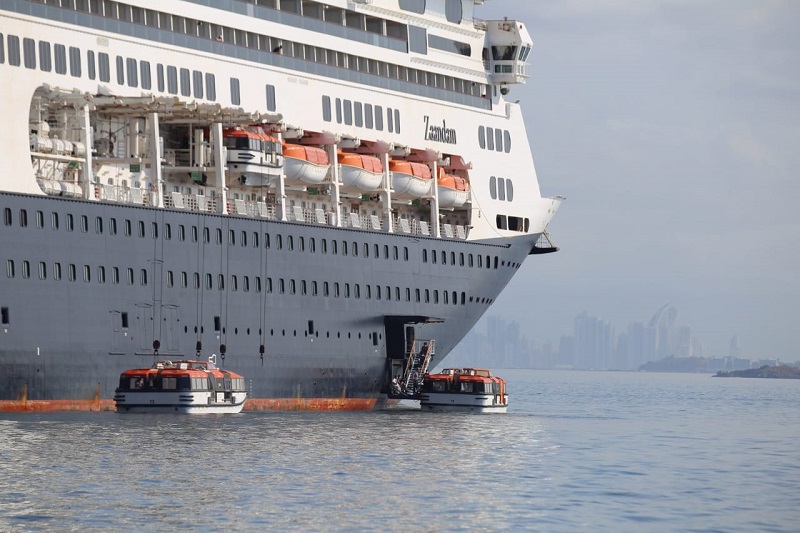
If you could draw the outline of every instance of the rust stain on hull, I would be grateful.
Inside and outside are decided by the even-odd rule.
[[[278,411],[365,411],[379,409],[388,404],[384,398],[304,398],[294,397],[292,398],[259,398],[247,400],[243,410],[253,412]],[[116,410],[114,401],[110,399],[102,399],[97,395],[92,399],[54,400],[28,400],[24,396],[17,400],[10,400],[0,401],[0,412],[55,412],[66,411],[107,412]]]

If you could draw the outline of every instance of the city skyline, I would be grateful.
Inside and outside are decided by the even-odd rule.
[[[661,304],[671,301],[711,353],[725,353],[733,335],[738,335],[743,353],[765,352],[787,360],[795,357],[794,317],[800,315],[800,249],[800,212],[793,203],[799,197],[800,139],[800,36],[795,27],[800,17],[800,3],[785,1],[728,0],[639,2],[632,0],[518,2],[499,0],[476,7],[476,16],[486,19],[516,18],[526,24],[535,44],[530,55],[531,77],[525,85],[510,85],[509,100],[520,100],[543,196],[562,195],[567,198],[549,228],[560,252],[528,259],[490,311],[521,323],[538,337],[571,335],[573,316],[584,309],[624,329],[630,317],[650,317]]]

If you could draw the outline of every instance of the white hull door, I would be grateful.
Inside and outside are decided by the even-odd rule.
[[[501,399],[500,395],[484,394],[440,393],[429,392],[421,394],[420,405],[423,411],[464,412],[487,413],[506,413],[508,405],[508,396],[504,395]]]
[[[343,189],[353,191],[374,191],[380,188],[383,177],[383,173],[374,173],[361,168],[349,165],[340,165],[340,174]]]
[[[124,413],[184,413],[188,414],[231,413],[239,413],[243,408],[246,397],[246,392],[234,392],[228,400],[224,400],[224,393],[220,392],[125,392],[116,394],[115,399],[117,412]]]
[[[392,181],[393,197],[400,199],[410,199],[426,197],[431,195],[432,179],[426,179],[404,173],[392,172]]]
[[[328,173],[330,166],[329,164],[323,165],[318,165],[302,159],[287,156],[285,159],[284,173],[287,181],[291,182],[307,184],[319,184],[325,179]]]
[[[438,191],[439,205],[443,207],[461,207],[466,203],[469,197],[469,191],[462,191],[446,187],[439,187]]]

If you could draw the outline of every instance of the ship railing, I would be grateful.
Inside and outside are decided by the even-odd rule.
[[[209,195],[170,191],[164,193],[163,202],[164,208],[206,213],[221,213],[221,191],[214,191]],[[97,199],[105,201],[145,206],[159,205],[156,193],[143,188],[109,185],[99,185],[97,189]],[[261,199],[251,199],[229,198],[226,203],[228,215],[275,220],[281,219],[277,205]],[[287,206],[286,221],[315,225],[336,225],[335,214],[319,208],[310,208],[299,206]],[[380,232],[387,231],[386,221],[381,216],[351,212],[342,214],[340,227]],[[400,215],[392,215],[392,229],[394,233],[425,237],[435,237],[434,229],[429,222]],[[446,239],[466,240],[468,236],[468,228],[462,225],[442,223],[439,226],[439,234]]]

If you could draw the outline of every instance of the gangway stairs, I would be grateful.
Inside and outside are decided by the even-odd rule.
[[[393,379],[390,390],[389,397],[395,399],[418,399],[426,372],[427,373],[430,362],[435,352],[435,340],[415,340],[411,346],[407,357],[403,374],[400,379]]]

